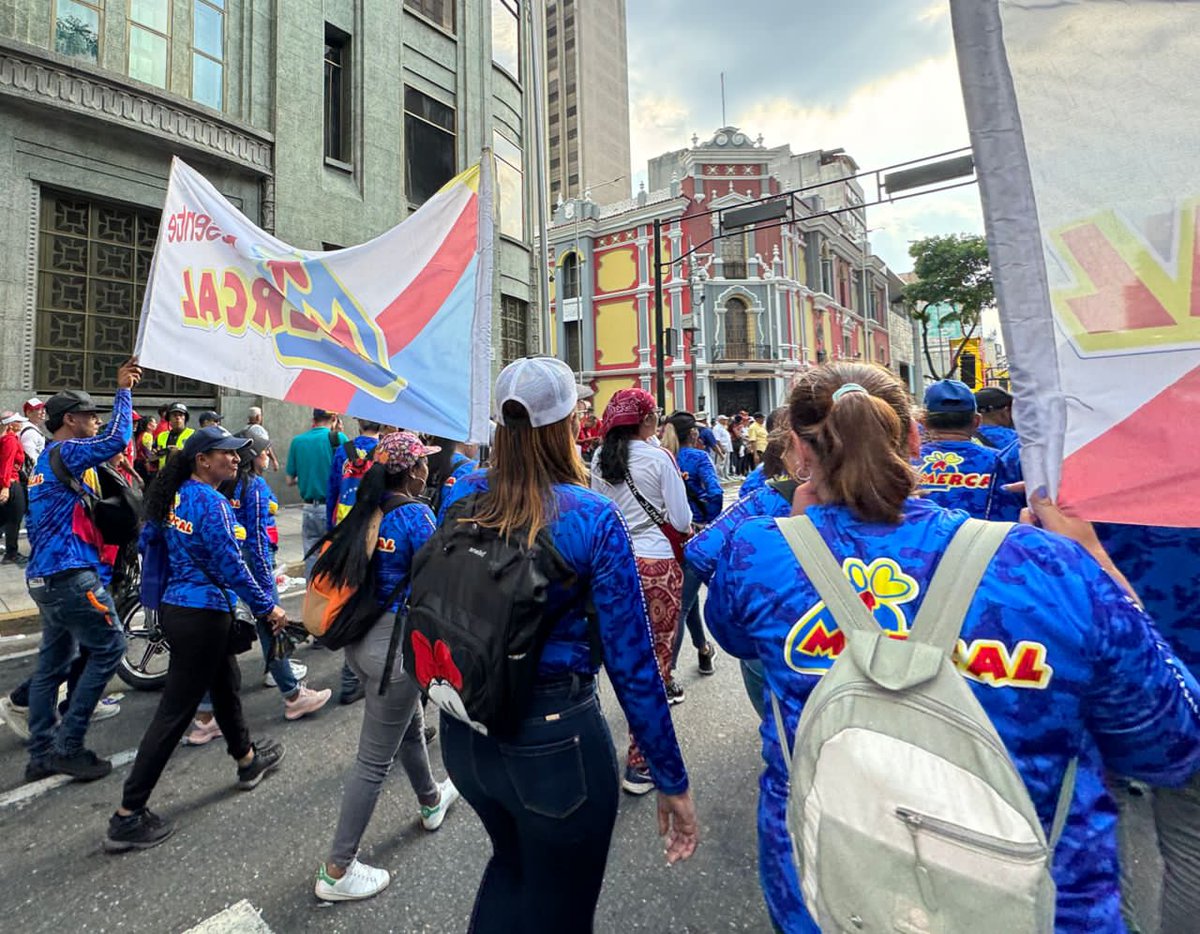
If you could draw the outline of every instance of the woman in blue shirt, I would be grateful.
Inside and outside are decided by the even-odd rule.
[[[668,420],[666,431],[673,431],[678,442],[677,461],[684,480],[693,519],[693,526],[698,530],[703,529],[721,513],[723,502],[723,490],[711,460],[701,446],[695,417],[690,412],[676,412]],[[685,626],[690,634],[693,646],[697,651],[699,672],[704,675],[714,674],[714,648],[706,639],[699,609],[700,579],[685,566],[681,608],[673,645],[671,667],[676,669],[682,645]]]
[[[1076,540],[1028,526],[1014,526],[999,548],[969,606],[955,657],[967,683],[998,731],[1047,829],[1070,761],[1079,763],[1067,824],[1054,856],[1058,932],[1121,932],[1114,806],[1104,780],[1109,770],[1168,785],[1181,784],[1200,768],[1200,727],[1195,684],[1135,602],[1087,523],[1067,518],[1044,499],[1034,499],[1039,520]],[[815,368],[800,376],[790,398],[790,417],[801,475],[812,476],[800,493],[811,503],[805,510],[882,628],[899,636],[907,634],[944,549],[967,516],[912,497],[918,481],[908,459],[918,451],[919,439],[907,395],[899,381],[879,367],[840,364]],[[727,652],[763,662],[768,688],[779,699],[787,732],[792,735],[809,694],[844,646],[844,639],[772,518],[746,520],[730,536],[710,586],[706,615],[711,631]],[[787,933],[817,931],[801,898],[785,816],[789,780],[773,717],[762,723],[764,761],[759,812],[760,873],[774,924]]]
[[[124,787],[121,806],[111,819],[103,847],[111,852],[156,846],[173,833],[172,822],[154,815],[145,805],[207,691],[230,755],[237,761],[237,786],[250,790],[283,760],[283,746],[266,739],[252,745],[243,715],[239,694],[240,671],[231,640],[235,625],[233,610],[237,597],[246,602],[254,613],[277,632],[287,624],[287,614],[247,568],[240,546],[246,532],[235,520],[231,504],[216,488],[237,475],[240,450],[251,441],[234,437],[218,425],[191,433],[178,454],[168,460],[149,490],[145,503],[147,521],[158,524],[165,539],[171,574],[160,607],[160,622],[171,647],[168,673],[159,706],[139,746],[134,765]]]
[[[524,358],[506,367],[497,381],[495,397],[498,420],[490,470],[469,475],[447,492],[442,512],[464,497],[473,497],[473,521],[523,539],[547,527],[555,548],[577,576],[558,598],[568,601],[542,649],[532,701],[516,731],[502,742],[448,716],[442,716],[443,757],[450,774],[484,824],[494,848],[478,892],[469,929],[473,934],[539,930],[561,932],[591,931],[617,811],[618,767],[613,741],[596,695],[596,672],[585,605],[590,601],[606,670],[659,789],[659,828],[665,834],[668,863],[691,855],[698,833],[688,780],[671,723],[630,540],[615,503],[590,489],[575,444],[576,380],[569,366],[554,358]]]
[[[357,858],[360,841],[372,816],[385,779],[397,755],[419,802],[422,824],[427,831],[437,830],[459,794],[450,780],[434,781],[425,741],[419,687],[402,668],[402,654],[394,651],[390,670],[387,663],[400,608],[407,602],[412,557],[434,532],[434,516],[428,506],[418,500],[428,476],[427,456],[441,449],[424,445],[414,433],[403,431],[383,435],[374,450],[374,463],[360,481],[352,510],[327,536],[328,545],[314,565],[314,575],[326,577],[333,586],[369,586],[380,608],[378,619],[362,638],[345,647],[346,661],[365,687],[365,707],[356,760],[346,778],[340,814],[329,858],[318,870],[314,893],[324,901],[368,899],[391,882],[389,871],[361,863]],[[366,539],[374,522],[378,522],[376,546],[368,559]]]

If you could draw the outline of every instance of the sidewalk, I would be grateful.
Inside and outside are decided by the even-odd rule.
[[[34,631],[37,627],[37,611],[28,593],[25,583],[25,568],[9,564],[0,564],[0,637]],[[301,505],[281,506],[277,515],[277,523],[279,531],[279,553],[277,557],[277,567],[286,568],[289,575],[303,577],[302,563],[303,553],[301,533],[302,509]],[[20,543],[22,552],[28,555],[28,543],[23,530]]]

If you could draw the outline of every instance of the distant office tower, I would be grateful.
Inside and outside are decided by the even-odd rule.
[[[602,204],[630,197],[630,137],[626,19],[626,0],[547,0],[547,35],[549,174],[551,199],[579,197],[590,187],[593,199]]]

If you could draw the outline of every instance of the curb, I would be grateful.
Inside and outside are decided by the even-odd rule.
[[[36,607],[29,607],[0,613],[0,637],[7,637],[37,633],[40,629],[40,616]],[[289,577],[295,576],[304,577],[305,566],[303,559],[289,563],[282,568]]]

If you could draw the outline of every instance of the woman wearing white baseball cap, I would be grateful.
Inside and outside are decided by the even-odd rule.
[[[441,512],[447,524],[469,514],[470,521],[510,541],[531,542],[543,528],[572,575],[551,585],[545,611],[556,619],[541,650],[531,698],[504,736],[483,735],[449,714],[442,717],[443,759],[452,779],[484,824],[495,848],[478,892],[469,930],[477,934],[532,930],[591,931],[618,806],[618,766],[612,737],[597,698],[595,640],[618,700],[638,740],[659,790],[658,821],[668,863],[689,857],[699,839],[695,812],[650,637],[650,628],[629,536],[614,502],[591,489],[575,446],[577,387],[573,371],[560,359],[537,357],[519,359],[500,372],[495,391],[497,426],[490,468],[459,481],[445,496]],[[594,624],[588,623],[588,605],[594,609]]]

